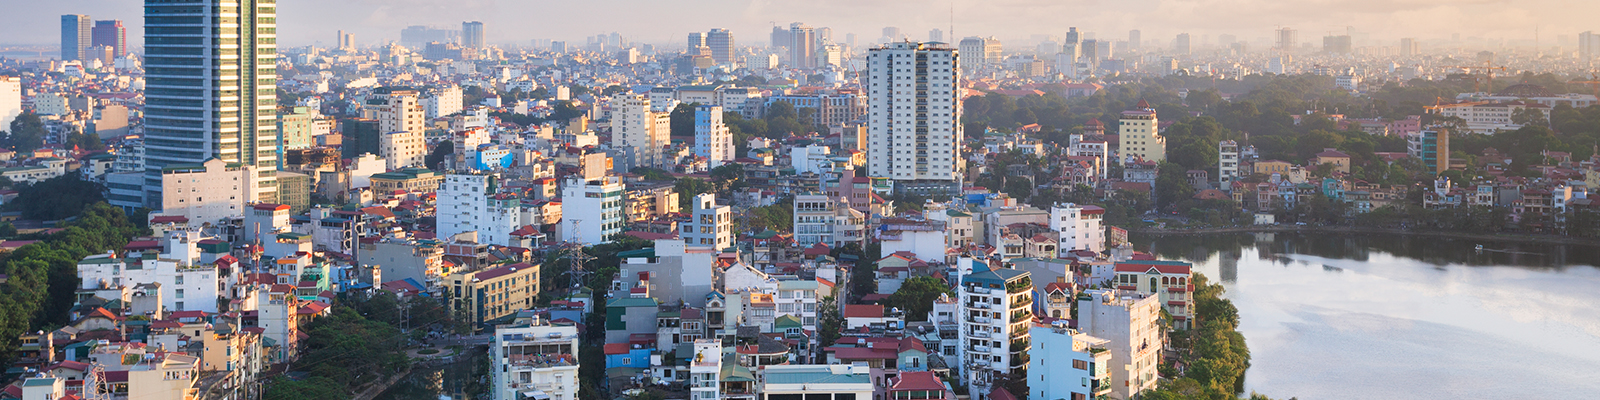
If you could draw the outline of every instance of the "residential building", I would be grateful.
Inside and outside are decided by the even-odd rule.
[[[468,323],[479,324],[507,316],[532,307],[535,299],[540,291],[540,264],[516,263],[475,269],[465,268],[451,271],[443,280],[448,285],[443,296],[452,315],[466,315]]]
[[[1088,335],[1066,327],[1066,321],[1058,321],[1049,326],[1036,325],[1030,328],[1030,335],[1032,339],[1031,360],[1028,378],[1029,397],[1040,399],[1072,399],[1077,400],[1106,398],[1112,391],[1110,368],[1112,354],[1106,347],[1110,341]]]
[[[733,239],[733,230],[730,206],[716,204],[715,194],[697,194],[692,201],[692,211],[689,222],[682,224],[680,236],[690,245],[709,246],[718,251],[731,248]]]
[[[697,339],[692,342],[693,354],[689,364],[689,378],[690,400],[715,400],[720,398],[720,377],[723,372],[723,350],[722,341],[718,339]]]
[[[1161,306],[1157,297],[1131,292],[1112,290],[1092,290],[1079,297],[1077,327],[1080,332],[1109,341],[1105,345],[1113,356],[1109,366],[1113,398],[1132,399],[1142,391],[1156,388],[1159,378],[1158,368],[1164,343],[1163,339],[1164,329],[1160,319]]]
[[[1029,272],[1006,268],[989,269],[986,264],[977,262],[971,275],[962,276],[957,290],[964,308],[960,321],[959,342],[963,350],[960,380],[969,386],[969,393],[989,393],[997,381],[1007,376],[1026,376],[1030,349],[1029,328],[1033,325],[1032,300],[1034,286]]]
[[[1050,229],[1060,233],[1058,250],[1061,257],[1065,257],[1071,252],[1077,250],[1087,250],[1098,253],[1105,250],[1105,231],[1101,223],[1106,209],[1092,205],[1079,205],[1072,203],[1057,203],[1052,206],[1049,225]]]
[[[250,186],[256,183],[256,169],[213,158],[201,164],[169,164],[162,170],[161,183],[160,211],[151,213],[152,218],[159,215],[182,215],[197,225],[205,223],[217,224],[221,220],[244,216],[244,206],[250,200],[244,196],[254,190]]]
[[[520,199],[510,195],[498,193],[500,182],[499,176],[492,174],[447,174],[437,193],[436,220],[436,232],[438,237],[447,238],[466,232],[477,232],[478,243],[512,246],[511,232],[520,227]]]
[[[462,108],[462,89],[458,86],[452,85],[429,90],[427,97],[422,98],[419,102],[424,107],[424,119],[429,120],[461,112]]]
[[[144,64],[146,75],[144,118],[146,156],[145,197],[148,206],[163,205],[162,172],[169,164],[196,164],[214,158],[256,169],[250,185],[239,185],[249,191],[236,195],[248,201],[276,202],[277,147],[279,142],[276,111],[277,71],[276,2],[268,0],[244,4],[236,8],[213,9],[186,3],[147,0],[144,7],[146,36]],[[240,38],[227,42],[212,39],[220,37]],[[212,61],[198,64],[197,59]]]
[[[1327,164],[1332,165],[1333,171],[1346,174],[1350,173],[1350,156],[1333,148],[1325,148],[1324,151],[1317,153],[1312,160],[1312,165],[1320,165]]]
[[[871,70],[867,80],[869,143],[867,160],[869,173],[873,176],[889,177],[895,181],[895,191],[927,195],[939,194],[952,195],[959,190],[964,161],[959,157],[963,142],[962,109],[961,66],[956,50],[939,43],[895,42],[870,50],[868,61]]]
[[[966,55],[958,65],[961,69],[973,71],[997,65],[1001,62],[1002,50],[1001,44],[996,37],[974,37],[963,38],[959,43],[959,53]]]
[[[231,246],[226,242],[201,236],[197,230],[172,230],[161,239],[161,248],[118,256],[114,253],[91,255],[78,262],[79,289],[103,289],[135,286],[149,284],[159,289],[162,308],[168,310],[196,310],[211,313],[217,312],[219,294],[226,294],[225,288],[231,287],[231,277],[220,275],[219,264],[225,267],[238,265],[217,261],[226,255]]]
[[[793,215],[794,238],[797,246],[806,248],[820,243],[833,247],[839,247],[849,243],[863,244],[866,239],[866,214],[848,207],[844,201],[832,199],[825,195],[803,194],[795,196]]]
[[[708,168],[715,168],[732,161],[735,157],[734,153],[735,148],[732,142],[732,134],[722,120],[723,109],[719,106],[700,105],[695,110],[695,155],[707,158]]]
[[[706,300],[703,294],[716,289],[717,272],[715,267],[719,252],[708,246],[695,245],[690,246],[680,239],[655,239],[654,247],[622,252],[616,255],[623,260],[612,284],[612,292],[652,298],[663,303],[676,304],[682,303],[692,307],[703,307]]]
[[[1125,159],[1132,159],[1158,163],[1166,160],[1166,139],[1161,135],[1156,111],[1145,101],[1141,99],[1135,109],[1122,112],[1120,120],[1119,133],[1119,141],[1121,153]]]
[[[1173,318],[1172,327],[1179,329],[1188,329],[1194,317],[1193,288],[1191,282],[1191,267],[1189,263],[1174,261],[1129,261],[1116,263],[1115,269],[1116,277],[1114,283],[1120,290],[1131,291],[1158,298],[1162,306]]]
[[[875,390],[870,373],[870,367],[857,365],[769,365],[763,367],[764,377],[757,391],[763,400],[775,400],[799,398],[834,399],[871,399]]]
[[[563,241],[577,242],[588,245],[607,241],[620,232],[624,224],[623,198],[624,186],[619,178],[614,176],[602,176],[586,179],[577,175],[566,178],[562,190],[562,200],[563,216],[559,231]]]
[[[490,347],[491,357],[491,399],[498,400],[542,399],[557,400],[577,400],[579,389],[578,371],[580,367],[577,355],[580,346],[577,326],[569,324],[557,324],[544,320],[531,312],[522,312],[509,324],[496,326]]]
[[[1233,182],[1237,181],[1240,177],[1239,168],[1240,157],[1239,146],[1235,141],[1229,140],[1225,140],[1218,143],[1219,155],[1219,171],[1218,175],[1219,187],[1225,190],[1231,190]]]
[[[624,147],[630,149],[632,158],[622,160],[621,164],[630,170],[637,167],[665,168],[672,160],[664,158],[663,151],[670,143],[670,113],[678,104],[677,100],[665,99],[656,102],[644,94],[619,98],[613,102],[613,147]]]

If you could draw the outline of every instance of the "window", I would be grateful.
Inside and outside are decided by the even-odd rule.
[[[175,292],[175,298],[180,298],[178,299],[184,298],[184,290],[182,289],[176,289]]]
[[[1073,368],[1080,370],[1088,370],[1087,362],[1083,360],[1073,360]]]

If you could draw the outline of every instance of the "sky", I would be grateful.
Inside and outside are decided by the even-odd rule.
[[[496,0],[278,0],[280,46],[330,45],[339,29],[354,33],[358,45],[372,45],[399,39],[399,31],[409,25],[431,25],[459,29],[461,21],[484,21],[487,43],[528,44],[534,39],[565,40],[582,44],[584,37],[617,31],[633,42],[680,44],[688,32],[724,28],[732,30],[738,44],[766,43],[772,26],[800,22],[833,29],[836,41],[843,41],[846,33],[856,33],[860,44],[876,39],[887,25],[898,27],[913,40],[923,40],[932,28],[954,31],[957,37],[978,35],[1025,40],[1041,33],[1060,37],[1070,25],[1104,38],[1126,39],[1129,29],[1140,29],[1145,40],[1170,41],[1177,33],[1192,33],[1197,43],[1226,33],[1247,41],[1269,38],[1273,29],[1282,26],[1298,29],[1300,42],[1319,42],[1322,35],[1350,30],[1384,44],[1406,37],[1441,39],[1453,35],[1533,41],[1537,29],[1540,43],[1548,47],[1564,36],[1563,46],[1575,47],[1578,32],[1600,29],[1591,16],[1600,14],[1600,2],[1587,0],[934,0],[704,0],[682,1],[636,0],[524,1]],[[0,11],[0,44],[58,44],[60,14],[88,14],[95,19],[122,19],[134,47],[142,43],[142,0],[88,0],[46,1],[2,0]]]

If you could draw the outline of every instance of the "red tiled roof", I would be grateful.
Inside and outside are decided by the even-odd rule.
[[[914,371],[912,372],[903,372],[900,377],[889,390],[892,392],[903,391],[944,391],[945,387],[942,381],[937,377],[933,371]]]
[[[884,316],[884,306],[880,305],[853,305],[846,305],[842,315],[847,318],[853,317],[874,318],[880,318]]]
[[[270,211],[285,211],[290,209],[290,206],[281,204],[267,203],[258,203],[252,207],[257,210]]]
[[[604,354],[608,355],[627,354],[631,348],[628,343],[608,343],[604,345]]]

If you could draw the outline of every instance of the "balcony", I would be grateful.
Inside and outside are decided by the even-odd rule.
[[[974,338],[982,338],[986,339],[991,337],[991,333],[986,331],[972,331],[968,332],[968,336]]]
[[[986,317],[980,317],[968,316],[966,320],[971,323],[987,324],[991,322],[990,318]]]
[[[973,346],[969,346],[968,350],[972,352],[984,353],[986,354],[991,352],[992,348],[988,346],[975,345]]]

